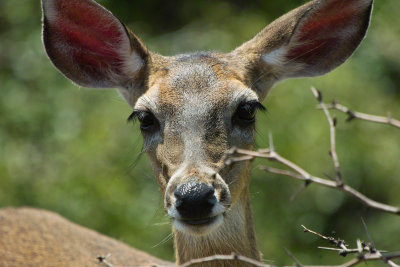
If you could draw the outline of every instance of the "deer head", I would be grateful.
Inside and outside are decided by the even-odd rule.
[[[252,149],[254,141],[254,133],[257,110],[264,109],[261,103],[275,83],[287,78],[322,75],[342,64],[355,50],[363,38],[368,27],[373,0],[314,0],[290,12],[274,21],[249,41],[228,53],[205,52],[172,56],[167,57],[148,51],[142,42],[111,13],[92,0],[43,0],[43,39],[47,53],[54,64],[65,76],[81,86],[98,88],[111,87],[117,88],[134,111],[129,118],[139,120],[144,142],[144,149],[150,158],[153,170],[164,198],[165,210],[172,219],[178,253],[178,261],[182,262],[191,257],[236,252],[259,259],[255,243],[248,192],[250,171],[250,162],[243,162],[224,167],[224,154],[232,147]],[[190,245],[202,247],[199,249],[184,247]]]

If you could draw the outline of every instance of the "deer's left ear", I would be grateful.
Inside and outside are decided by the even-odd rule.
[[[265,28],[251,40],[231,52],[232,57],[244,61],[250,76],[250,80],[255,86],[261,98],[265,97],[268,89],[276,81],[292,77],[302,77],[322,75],[332,70],[344,62],[356,49],[365,35],[368,27],[372,8],[372,0],[314,0],[280,17]]]
[[[146,78],[146,66],[150,53],[138,38],[132,33],[110,12],[92,0],[42,0],[43,14],[43,39],[47,54],[56,67],[66,76],[79,85],[87,87],[100,88],[112,87],[119,88],[128,102],[133,105],[137,98],[143,91],[143,85]]]

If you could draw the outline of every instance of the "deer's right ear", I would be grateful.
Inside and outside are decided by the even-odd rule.
[[[131,95],[140,95],[142,92],[127,92],[133,90],[138,91],[143,90],[143,85],[146,73],[146,64],[149,56],[149,52],[139,39],[132,33],[110,12],[92,0],[42,0],[43,16],[43,40],[47,54],[55,66],[67,77],[79,85],[87,87],[99,88],[114,87],[122,90],[124,96],[131,105],[134,100]]]
[[[245,68],[248,72],[249,80],[261,98],[265,97],[269,89],[275,82],[286,78],[297,77],[307,77],[325,74],[343,63],[356,49],[365,35],[368,27],[372,8],[372,0],[314,0],[290,12],[271,23],[252,39],[236,49],[231,54],[232,58],[239,60],[238,64],[246,64]]]

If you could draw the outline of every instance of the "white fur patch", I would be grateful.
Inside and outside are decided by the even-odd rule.
[[[173,225],[176,230],[182,233],[186,233],[191,235],[200,236],[206,235],[218,228],[218,227],[222,225],[224,219],[222,214],[221,214],[216,217],[212,223],[202,226],[192,226],[187,224],[180,220],[174,219],[173,221]]]
[[[56,9],[54,5],[54,1],[52,0],[42,0],[44,9],[45,11],[46,17],[49,22],[54,22],[56,20],[57,16],[57,14]]]
[[[274,66],[281,66],[285,64],[285,57],[287,53],[286,48],[284,47],[279,47],[281,48],[272,51],[266,54],[262,55],[262,59],[266,64]]]

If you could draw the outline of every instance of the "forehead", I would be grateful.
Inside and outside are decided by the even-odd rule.
[[[256,94],[242,83],[240,71],[230,64],[222,57],[209,53],[197,53],[195,54],[181,55],[169,58],[169,62],[164,66],[156,69],[149,77],[149,90],[137,101],[136,108],[146,107],[166,114],[177,112],[181,107],[193,106],[192,110],[197,110],[197,113],[211,109],[228,107],[230,104],[246,100],[257,100]]]

